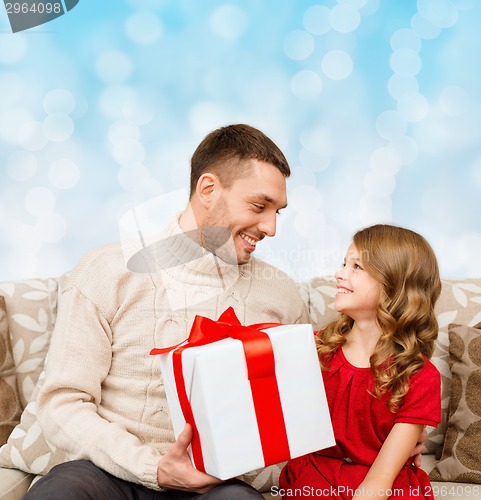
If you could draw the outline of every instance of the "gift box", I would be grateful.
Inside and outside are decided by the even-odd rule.
[[[335,442],[311,325],[287,325],[265,324],[241,326],[234,313],[231,307],[216,321],[196,316],[188,340],[171,348],[153,349],[150,353],[159,355],[164,383],[175,436],[179,435],[187,422],[193,426],[194,434],[190,450],[191,459],[196,468],[221,479],[228,479],[247,472],[332,446]]]

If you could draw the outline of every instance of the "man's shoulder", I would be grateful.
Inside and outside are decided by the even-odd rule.
[[[80,259],[75,267],[70,274],[69,279],[69,283],[76,284],[79,288],[101,286],[108,283],[112,285],[116,282],[123,281],[132,274],[127,267],[128,257],[124,252],[124,248],[121,242],[115,242],[92,248],[86,252]]]
[[[95,247],[86,252],[79,260],[78,266],[88,266],[89,268],[110,269],[117,269],[122,272],[127,270],[127,259],[123,251],[122,242],[114,242]]]

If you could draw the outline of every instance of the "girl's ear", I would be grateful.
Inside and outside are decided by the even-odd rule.
[[[216,198],[220,190],[219,187],[220,185],[218,177],[214,174],[210,173],[203,173],[200,177],[197,183],[196,193],[201,204],[206,208],[212,205]]]

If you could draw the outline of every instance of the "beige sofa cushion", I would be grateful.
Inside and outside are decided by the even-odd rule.
[[[8,321],[6,307],[4,298],[0,295],[0,446],[6,442],[13,429],[19,422],[21,411],[20,403],[16,380],[15,366],[13,358],[9,333]]]
[[[10,321],[10,333],[17,383],[19,388],[22,413],[19,424],[13,429],[6,443],[0,449],[0,467],[11,468],[34,474],[45,474],[55,465],[64,461],[66,456],[45,440],[36,417],[36,397],[43,382],[43,369],[53,327],[56,319],[57,307],[58,280],[50,278],[43,280],[29,280],[0,284],[0,289],[5,295]]]
[[[58,280],[51,278],[40,280],[30,280],[2,283],[0,285],[0,293],[4,296],[10,320],[9,325],[13,356],[15,364],[19,393],[22,409],[26,406],[31,399],[35,386],[42,371],[52,332],[57,310],[57,302]]]
[[[434,480],[441,481],[471,482],[481,484],[481,334],[481,322],[474,327],[453,324],[449,325],[449,352],[452,377],[447,430],[441,459],[432,472],[430,477]]]
[[[439,454],[444,440],[448,419],[448,407],[451,390],[451,372],[449,366],[449,343],[448,328],[451,323],[456,323],[462,325],[472,326],[481,321],[481,279],[466,279],[462,280],[442,280],[442,292],[437,304],[436,309],[439,326],[439,333],[432,361],[441,373],[442,383],[442,423],[435,429],[430,429],[428,433],[428,439],[425,446],[427,452]]]
[[[0,467],[15,468],[25,472],[40,475],[46,474],[54,466],[67,460],[66,454],[47,441],[42,432],[36,414],[36,397],[43,384],[44,378],[44,371],[42,373],[32,396],[32,401],[29,402],[22,414],[20,424],[16,426],[8,439],[7,443],[0,449]]]

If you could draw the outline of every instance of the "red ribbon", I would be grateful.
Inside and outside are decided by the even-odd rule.
[[[284,461],[290,457],[290,452],[279,391],[275,374],[275,361],[271,342],[269,336],[261,330],[280,325],[276,323],[264,323],[247,326],[241,325],[231,306],[219,317],[217,322],[205,317],[196,316],[187,342],[183,342],[172,347],[151,349],[150,355],[165,354],[173,350],[173,368],[179,401],[185,420],[193,427],[194,435],[191,445],[194,461],[197,469],[205,472],[202,450],[198,432],[189,399],[186,391],[182,368],[182,352],[186,349],[212,343],[227,338],[239,339],[242,343],[246,360],[248,376],[251,388],[265,466]]]

